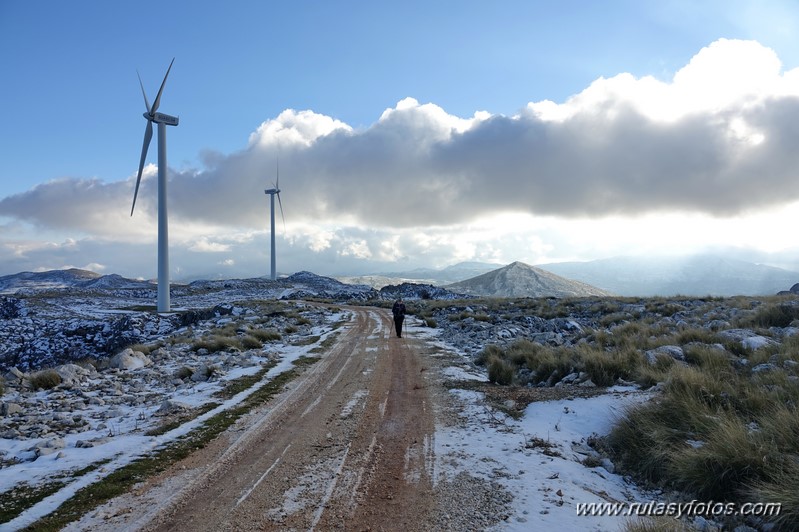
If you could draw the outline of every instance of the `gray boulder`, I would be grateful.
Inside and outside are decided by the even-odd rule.
[[[680,346],[672,345],[665,345],[645,352],[646,361],[651,365],[655,365],[659,357],[669,357],[680,362],[685,362],[685,356],[683,350]]]
[[[128,370],[135,370],[152,364],[152,361],[143,353],[138,351],[134,351],[130,348],[127,348],[112,357],[109,362],[109,367],[114,368]]]

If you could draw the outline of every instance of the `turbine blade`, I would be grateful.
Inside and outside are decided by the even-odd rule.
[[[174,62],[174,58],[171,62],[160,88],[158,92],[152,108],[150,113],[155,113],[158,108],[160,104],[160,98],[166,82],[169,73]]]
[[[279,150],[278,152],[278,156],[276,160],[276,179],[275,188],[279,190]]]
[[[144,163],[145,163],[147,153],[150,142],[153,135],[153,129],[152,122],[148,120],[145,132],[142,150],[135,189],[131,213],[131,217],[133,214],[138,192],[142,175]]]
[[[279,204],[281,215],[283,221],[284,229],[284,234],[285,232],[285,219],[282,206],[282,202],[280,198],[280,193],[278,192],[276,193]]]
[[[148,114],[150,114],[151,110],[149,102],[139,73],[137,69],[137,75],[139,79],[141,88],[144,98]]]

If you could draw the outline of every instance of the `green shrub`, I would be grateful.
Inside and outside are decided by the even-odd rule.
[[[689,328],[677,332],[675,344],[682,346],[693,342],[705,344],[713,344],[719,342],[716,333],[710,330],[702,328]]]
[[[492,355],[487,361],[488,377],[490,382],[502,385],[508,385],[512,383],[514,378],[515,370],[514,366],[503,359]]]
[[[192,350],[197,351],[201,349],[206,349],[209,353],[213,353],[233,349],[241,349],[241,343],[239,339],[235,337],[226,337],[214,336],[208,339],[202,339],[195,341],[192,345]]]
[[[764,306],[756,310],[753,315],[741,320],[740,324],[744,326],[775,327],[788,327],[793,320],[799,319],[799,306],[784,304],[774,304]]]
[[[675,365],[668,370],[662,394],[653,400],[628,410],[625,417],[618,421],[603,443],[620,468],[644,480],[675,488],[705,500],[782,502],[796,500],[795,492],[799,491],[799,410],[799,387],[788,380],[786,373],[778,370],[750,376],[748,370],[737,372],[720,351],[699,346],[686,352],[692,366]],[[799,511],[782,516],[784,529],[793,529],[799,515]],[[645,364],[639,369],[640,374],[659,371]]]
[[[672,316],[678,312],[686,309],[680,304],[673,303],[672,300],[656,298],[649,301],[645,304],[645,308],[648,312],[661,315],[662,316]]]
[[[251,336],[263,342],[274,341],[279,340],[283,337],[278,331],[269,329],[256,329],[249,332]]]
[[[613,313],[604,315],[600,320],[600,324],[604,327],[608,327],[608,326],[621,323],[628,320],[632,319],[632,317],[629,313],[625,312],[615,312]]]
[[[219,369],[217,366],[213,365],[206,365],[208,366],[204,366],[204,376],[208,379],[219,373]],[[203,368],[202,365],[201,368]]]
[[[794,455],[767,467],[768,478],[752,483],[747,500],[780,505],[780,511],[778,516],[770,518],[777,525],[779,530],[799,530],[799,456]]]
[[[33,373],[30,377],[31,384],[35,390],[41,389],[48,390],[60,385],[62,381],[60,376],[54,369],[48,369]]]
[[[686,362],[698,366],[703,370],[711,372],[729,371],[731,367],[730,358],[726,352],[720,349],[707,345],[692,345],[683,348]]]
[[[491,344],[486,346],[483,350],[476,355],[474,359],[474,363],[479,366],[487,365],[488,360],[493,357],[500,358],[504,358],[505,354],[504,350],[498,346]]]
[[[557,381],[576,370],[579,365],[574,350],[567,348],[554,349],[544,346],[542,346],[534,351],[526,352],[525,360],[525,364],[527,368],[534,372],[532,382],[537,383],[550,380]]]
[[[526,339],[519,339],[512,343],[508,348],[506,354],[507,358],[514,364],[517,366],[527,366],[528,360],[535,357],[540,351],[547,349],[543,345],[532,342]]]
[[[672,517],[645,517],[631,520],[624,524],[624,532],[695,532],[697,529]]]
[[[465,310],[460,312],[451,314],[447,317],[451,321],[461,321],[473,316],[473,314]]]
[[[263,347],[263,343],[252,335],[247,335],[240,339],[242,348],[247,349],[259,349]]]
[[[429,318],[425,318],[425,323],[427,327],[431,328],[435,328],[437,327],[437,323],[435,319],[431,317],[427,317]]]
[[[665,360],[665,357],[658,357],[658,363],[654,365],[646,364],[641,364],[637,369],[635,373],[632,377],[632,380],[644,388],[648,388],[662,382],[665,382],[668,378],[673,363],[668,367],[663,367],[660,360]]]
[[[666,478],[667,470],[666,466],[671,446],[677,443],[681,443],[680,434],[659,420],[661,406],[657,403],[650,402],[629,409],[624,417],[619,420],[605,439],[605,444],[616,464],[647,482],[657,483]]]
[[[599,386],[612,386],[620,378],[627,380],[637,373],[638,368],[642,362],[642,358],[637,350],[629,349],[615,350],[610,353],[589,348],[582,348],[580,355],[584,369],[589,375],[593,383]]]
[[[669,462],[670,474],[679,488],[706,500],[728,500],[736,495],[745,484],[760,480],[763,474],[764,458],[764,448],[758,432],[750,432],[744,422],[736,416],[726,415],[715,423],[715,427],[702,436],[706,439],[701,446],[695,447],[686,444],[673,450]]]

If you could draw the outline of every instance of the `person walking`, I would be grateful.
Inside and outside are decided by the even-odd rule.
[[[402,327],[404,319],[406,312],[406,308],[401,298],[398,298],[395,302],[392,308],[392,311],[397,337],[402,338]]]

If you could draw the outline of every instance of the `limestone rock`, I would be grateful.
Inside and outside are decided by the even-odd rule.
[[[109,362],[109,367],[127,370],[135,370],[152,364],[152,361],[143,353],[138,351],[134,351],[130,348],[127,348],[122,351],[111,358]]]

